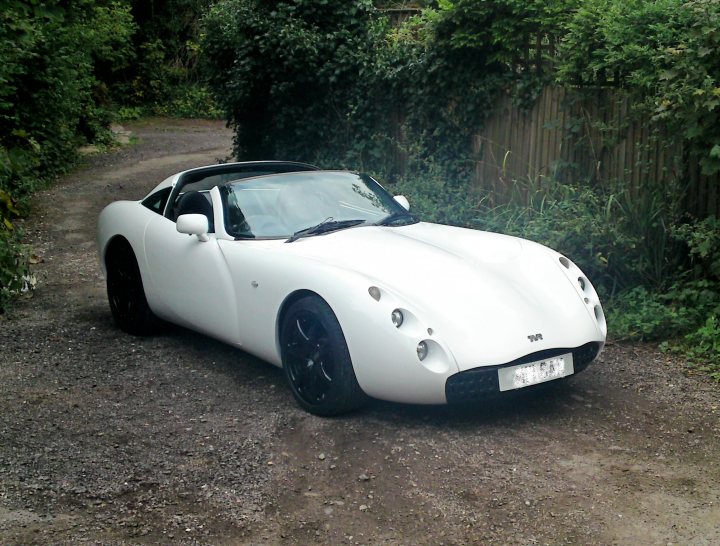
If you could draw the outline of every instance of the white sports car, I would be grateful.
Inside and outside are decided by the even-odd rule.
[[[98,240],[111,311],[117,325],[129,334],[149,335],[159,318],[195,330],[243,349],[283,369],[298,404],[314,414],[332,415],[358,408],[368,396],[398,402],[436,404],[471,401],[576,374],[597,357],[606,339],[606,321],[596,292],[587,278],[569,259],[537,243],[499,234],[421,222],[411,212],[404,196],[391,197],[371,176],[343,171],[323,171],[306,164],[264,161],[215,165],[181,172],[160,183],[141,201],[118,201],[107,206],[100,214]]]

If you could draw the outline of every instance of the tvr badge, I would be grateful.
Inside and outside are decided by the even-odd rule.
[[[530,342],[533,342],[543,340],[543,336],[540,332],[536,334],[529,335],[527,336]]]

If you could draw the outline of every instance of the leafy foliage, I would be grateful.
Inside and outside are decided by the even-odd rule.
[[[613,84],[626,88],[633,95],[637,109],[650,115],[668,129],[667,134],[682,138],[697,156],[705,173],[711,174],[720,171],[720,61],[714,53],[720,45],[718,26],[720,7],[718,0],[660,0],[653,2],[638,0],[594,0],[583,2],[568,23],[562,40],[557,73],[560,82],[572,84]]]
[[[113,78],[110,93],[116,103],[125,108],[135,108],[142,114],[190,117],[218,117],[220,113],[211,98],[198,70],[202,15],[209,7],[211,0],[123,0],[132,5],[132,15],[137,28],[132,40],[133,62],[122,70],[119,78]]]
[[[693,267],[693,273],[696,277],[720,281],[720,220],[716,217],[712,216],[699,221],[678,225],[674,229],[672,234],[674,238],[687,244]]]
[[[0,108],[0,244],[0,313],[5,307],[11,294],[27,286],[27,265],[26,250],[19,243],[19,235],[14,232],[12,219],[22,212],[24,200],[31,192],[40,187],[51,177],[67,168],[74,158],[76,145],[85,141],[101,141],[107,134],[107,127],[111,114],[106,101],[106,87],[95,72],[102,67],[109,73],[121,66],[130,55],[129,40],[134,28],[128,6],[112,0],[97,1],[83,0],[70,4],[56,0],[37,2],[8,0],[0,14]]]
[[[687,335],[679,344],[674,344],[669,347],[676,352],[680,352],[688,359],[689,367],[703,373],[707,373],[711,378],[720,383],[720,322],[717,314],[710,315],[701,327]]]
[[[720,312],[720,293],[715,285],[707,281],[685,281],[676,282],[665,291],[651,291],[641,286],[634,287],[619,294],[608,302],[608,321],[612,326],[615,339],[655,341],[671,338],[680,338],[697,330],[705,321],[707,317]]]
[[[21,244],[20,237],[17,233],[0,228],[0,312],[6,309],[13,297],[32,288],[35,282],[29,270],[27,246]]]
[[[501,2],[445,1],[436,9],[427,9],[397,30],[366,0],[341,1],[279,0],[264,3],[256,0],[223,0],[215,4],[208,15],[202,49],[211,86],[228,119],[236,128],[236,144],[240,157],[288,157],[322,162],[323,157],[368,169],[391,170],[391,157],[407,155],[410,169],[430,158],[458,173],[469,166],[469,143],[472,132],[484,121],[498,92],[535,76],[516,71],[528,33],[554,28],[553,19],[571,4],[570,0],[553,2],[505,0]]]
[[[373,77],[375,48],[379,38],[379,21],[373,17],[372,3],[368,0],[314,2],[301,0],[289,1],[225,0],[214,5],[207,16],[203,47],[210,83],[227,117],[236,127],[236,145],[239,157],[257,158],[283,156],[303,160],[314,160],[322,148],[325,155],[342,156],[352,137],[351,124],[353,119],[363,113],[355,105],[368,90]]]

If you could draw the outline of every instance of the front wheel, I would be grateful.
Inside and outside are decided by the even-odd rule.
[[[293,303],[283,318],[280,333],[283,369],[293,394],[300,405],[306,410],[316,415],[329,416],[349,412],[362,406],[366,398],[357,381],[350,356],[341,327],[329,305],[318,296],[307,296]]]

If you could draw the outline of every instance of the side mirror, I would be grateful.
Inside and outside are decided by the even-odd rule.
[[[394,195],[394,200],[402,206],[405,210],[409,211],[410,209],[410,205],[408,199],[403,195],[396,195],[395,197]]]
[[[202,214],[183,214],[177,218],[176,225],[177,232],[192,235],[196,235],[200,241],[205,242],[209,241],[208,233],[209,227],[208,220],[206,216]]]

